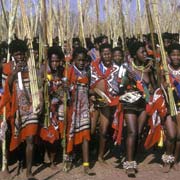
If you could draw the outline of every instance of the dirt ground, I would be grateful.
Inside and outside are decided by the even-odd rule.
[[[47,164],[41,164],[34,166],[33,167],[33,173],[38,180],[121,180],[129,180],[129,179],[122,168],[120,161],[120,158],[118,158],[118,152],[116,155],[112,154],[108,157],[107,156],[106,164],[99,164],[101,163],[95,161],[91,161],[91,170],[96,174],[93,176],[84,175],[82,166],[74,166],[71,171],[67,173],[63,172],[63,166],[62,162],[57,164],[57,168],[56,170],[52,170]],[[162,171],[161,156],[163,152],[162,150],[159,150],[155,149],[157,150],[152,150],[148,152],[142,152],[138,153],[136,159],[138,163],[138,172],[136,178],[138,180],[170,180],[168,179],[179,180],[180,178],[180,171],[176,171],[172,169],[169,173],[163,173]],[[17,169],[17,163],[15,163],[10,166],[11,180],[25,180],[25,168],[24,171],[18,176],[16,175]],[[3,176],[1,174],[0,176],[0,180],[5,180]]]

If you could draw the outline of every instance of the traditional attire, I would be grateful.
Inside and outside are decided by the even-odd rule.
[[[0,109],[2,109],[5,105],[6,109],[6,117],[9,122],[10,122],[12,133],[10,147],[10,151],[11,151],[18,147],[19,144],[24,141],[27,137],[36,135],[38,131],[38,117],[37,115],[33,113],[32,102],[32,98],[30,90],[30,84],[28,67],[26,66],[23,71],[18,73],[17,77],[13,83],[12,89],[10,90],[9,88],[8,79],[11,74],[14,67],[14,62],[9,62],[4,65],[3,69],[3,73],[2,77],[5,82],[4,88],[4,92],[0,105]]]
[[[124,74],[125,72],[123,66],[120,67],[114,63],[109,67],[105,67],[102,61],[98,60],[92,62],[91,67],[90,73],[91,77],[90,88],[95,91],[96,95],[96,101],[94,104],[94,108],[97,109],[102,110],[100,109],[106,106],[107,106],[112,109],[113,117],[112,116],[113,120],[112,126],[115,131],[113,137],[116,142],[116,143],[120,144],[121,142],[121,137],[123,125],[123,117],[121,104],[119,102],[119,97],[121,89],[120,79]]]
[[[169,74],[171,86],[173,89],[173,94],[176,106],[176,109],[179,113],[180,111],[180,69],[176,70],[172,68],[170,64],[168,64]]]
[[[154,145],[154,144],[158,143],[161,137],[161,133],[162,129],[161,124],[161,118],[165,117],[167,110],[164,97],[162,92],[159,88],[155,90],[154,94],[150,94],[149,89],[150,84],[146,83],[143,79],[143,74],[146,69],[144,68],[142,71],[142,77],[139,76],[134,70],[135,66],[133,61],[129,63],[131,64],[126,65],[127,72],[125,76],[122,79],[122,83],[126,88],[126,93],[120,97],[123,107],[124,113],[134,113],[138,115],[143,111],[147,111],[146,112],[149,117],[148,122],[150,128],[145,144],[145,148],[148,149]],[[128,72],[132,76],[130,79],[128,74]]]
[[[47,113],[47,117],[45,117],[45,121],[49,121],[48,122],[44,122],[44,124],[48,124],[48,127],[42,127],[40,132],[40,136],[43,140],[48,141],[48,142],[53,144],[56,140],[58,140],[62,137],[63,131],[64,112],[63,98],[64,94],[62,77],[60,76],[56,77],[50,72],[49,71],[47,75],[48,93],[48,97],[45,97],[45,99],[48,98],[49,104],[48,111],[45,113]]]
[[[90,83],[90,87],[93,91],[96,88],[101,90],[101,91],[105,93],[105,95],[109,98],[108,102],[109,100],[108,106],[114,106],[118,104],[119,98],[119,75],[119,66],[114,63],[113,63],[111,67],[108,67],[108,68],[104,66],[103,62],[99,61],[101,60],[97,60],[92,62],[90,71],[91,79]],[[98,101],[97,103],[97,107],[98,106],[102,106],[100,104],[98,105]]]
[[[71,104],[68,110],[68,127],[67,148],[67,153],[71,153],[73,149],[73,145],[81,144],[83,141],[83,139],[90,140],[90,122],[89,107],[88,92],[89,88],[89,84],[88,80],[87,73],[85,70],[81,71],[74,65],[69,68],[68,73],[68,79],[70,84],[71,90],[70,88],[71,98]]]

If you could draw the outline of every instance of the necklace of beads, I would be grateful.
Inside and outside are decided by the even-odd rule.
[[[170,65],[168,63],[168,67],[170,71],[171,71],[173,75],[178,76],[176,75],[180,75],[180,69],[178,70],[176,70],[172,69]]]

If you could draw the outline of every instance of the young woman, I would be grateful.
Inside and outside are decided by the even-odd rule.
[[[129,48],[130,53],[132,58],[128,65],[126,66],[127,70],[126,74],[122,80],[122,84],[124,85],[125,91],[126,93],[120,97],[122,104],[123,104],[124,116],[127,127],[126,150],[126,160],[123,165],[125,169],[128,176],[130,177],[134,177],[136,172],[137,164],[135,160],[135,153],[137,145],[137,142],[139,142],[144,125],[147,118],[146,105],[149,100],[151,92],[152,93],[155,86],[153,73],[152,70],[152,61],[147,59],[147,53],[145,49],[144,44],[140,42],[134,42]]]
[[[25,41],[18,39],[16,39],[10,42],[9,48],[12,59],[9,63],[4,64],[3,69],[3,79],[5,82],[4,88],[4,92],[0,106],[1,111],[3,106],[6,106],[6,113],[7,111],[6,117],[11,126],[11,133],[12,131],[10,146],[10,152],[18,148],[18,151],[20,151],[21,147],[20,145],[24,142],[26,142],[26,146],[25,150],[26,154],[26,166],[27,168],[26,173],[27,179],[35,179],[32,173],[33,158],[34,144],[35,137],[38,133],[39,118],[43,105],[42,93],[39,92],[40,99],[40,103],[37,109],[36,114],[33,110],[31,89],[30,87],[29,68],[27,64],[27,60],[26,53],[28,52],[28,48]],[[39,84],[39,89],[41,88]],[[21,156],[22,159],[22,153]]]
[[[178,44],[171,44],[167,49],[168,54],[169,58],[169,62],[168,67],[171,84],[172,90],[173,88],[173,93],[177,111],[177,113],[176,117],[172,117],[169,113],[166,117],[165,121],[164,122],[164,127],[166,138],[166,151],[164,155],[163,154],[162,159],[164,163],[163,172],[169,172],[171,167],[172,167],[177,170],[180,170],[180,167],[178,163],[178,159],[180,154],[180,108],[180,45]],[[163,83],[164,87],[167,87],[167,83],[164,81]]]
[[[89,85],[88,76],[85,65],[86,65],[87,57],[87,50],[81,47],[79,47],[74,49],[73,56],[73,65],[69,67],[68,72],[68,79],[70,87],[71,101],[68,112],[68,126],[67,130],[68,134],[67,141],[67,152],[68,154],[72,154],[75,145],[79,145],[82,144],[83,164],[84,169],[84,173],[89,175],[90,174],[89,163],[89,152],[90,130],[90,125],[89,104],[88,97]]]
[[[45,146],[50,158],[51,168],[55,168],[55,157],[57,149],[57,143],[61,138],[63,130],[63,122],[64,118],[63,105],[64,85],[63,78],[64,69],[62,65],[61,65],[64,59],[64,55],[60,47],[56,46],[48,48],[48,59],[47,78],[46,76],[47,81],[47,85],[45,85],[45,90],[47,90],[47,94],[44,96],[46,109],[45,116],[44,125],[41,129],[40,135],[41,137],[45,142]]]

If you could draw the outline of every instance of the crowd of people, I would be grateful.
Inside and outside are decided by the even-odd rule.
[[[58,44],[58,38],[55,39],[52,47],[48,47],[44,59],[39,59],[39,45],[38,38],[34,38],[33,45],[33,51],[34,55],[36,72],[33,76],[37,76],[39,90],[37,96],[40,102],[35,112],[33,109],[32,86],[29,76],[31,69],[28,65],[29,55],[29,51],[27,41],[19,39],[15,37],[8,46],[7,42],[2,42],[0,46],[1,74],[1,96],[0,105],[1,119],[0,136],[2,143],[6,138],[6,157],[8,162],[10,161],[9,157],[10,152],[15,152],[19,166],[18,173],[20,173],[26,162],[26,175],[28,180],[36,179],[32,173],[32,166],[37,152],[42,158],[42,163],[46,155],[48,156],[51,168],[56,170],[57,160],[56,162],[57,153],[61,153],[65,171],[71,170],[73,162],[77,161],[77,156],[81,159],[85,174],[90,175],[95,175],[90,167],[91,160],[90,155],[100,163],[106,163],[104,155],[108,148],[106,143],[113,142],[114,146],[118,145],[123,146],[125,159],[123,162],[123,167],[129,177],[135,177],[138,172],[136,158],[138,149],[143,141],[145,149],[149,149],[158,144],[163,139],[165,151],[162,157],[163,166],[162,171],[168,173],[171,169],[180,170],[179,160],[180,156],[180,117],[179,113],[180,103],[180,53],[179,34],[163,33],[162,36],[167,57],[165,65],[162,61],[160,49],[157,34],[154,33],[155,45],[154,50],[151,39],[151,34],[144,35],[141,40],[135,37],[130,38],[126,38],[124,43],[120,37],[115,45],[107,36],[102,35],[93,39],[86,38],[87,48],[83,47],[79,38],[73,38],[71,49],[68,41],[65,41],[61,48]],[[175,116],[170,112],[173,107],[175,110]],[[6,59],[8,50],[10,53],[10,59]],[[60,142],[62,151],[58,151]],[[8,164],[7,162],[6,171],[8,174]],[[166,62],[168,69],[164,69]],[[23,159],[22,152],[26,152]],[[4,115],[6,120],[3,120]]]

